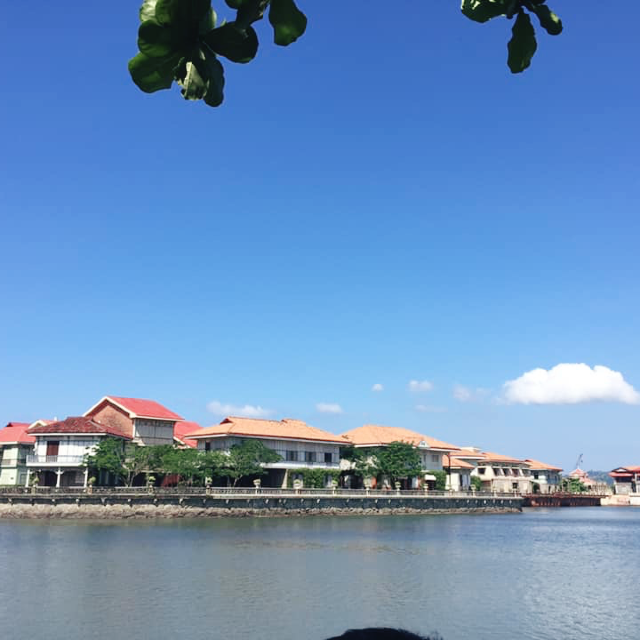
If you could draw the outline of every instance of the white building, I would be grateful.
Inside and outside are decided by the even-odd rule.
[[[562,468],[556,467],[534,459],[524,459],[529,467],[531,472],[532,493],[553,493],[559,490],[561,479]]]
[[[482,482],[482,490],[495,492],[524,494],[531,493],[532,488],[531,471],[526,461],[491,452],[481,452],[474,448],[462,448],[473,454],[482,456],[477,462],[476,467],[470,475],[479,477]],[[462,454],[456,454],[460,457],[467,458]]]
[[[444,467],[447,472],[447,489],[454,491],[471,491],[471,472],[475,469],[475,465],[471,462],[451,454],[444,456],[443,461]]]
[[[402,489],[416,489],[422,487],[425,483],[433,483],[434,477],[427,472],[444,470],[443,458],[447,453],[458,452],[459,448],[431,437],[403,428],[368,424],[341,434],[343,438],[356,449],[373,450],[380,447],[384,447],[394,442],[404,442],[416,447],[421,457],[423,473],[421,477],[406,478],[401,481]],[[358,478],[351,476],[349,480],[352,486],[360,482]],[[351,470],[351,465],[345,460],[345,470]],[[371,479],[374,487],[376,483],[375,479]]]
[[[24,485],[29,484],[31,474],[38,474],[39,486],[62,487],[87,487],[88,470],[84,465],[85,456],[90,453],[103,437],[115,437],[124,440],[131,440],[129,436],[117,429],[107,425],[103,425],[88,417],[69,417],[62,421],[50,422],[46,424],[34,423],[28,430],[29,435],[35,437],[34,452],[26,457],[27,474]]]
[[[228,452],[234,444],[239,444],[244,440],[254,439],[260,441],[267,447],[280,455],[281,461],[264,465],[267,472],[261,480],[264,487],[287,487],[295,480],[303,480],[301,469],[325,469],[336,473],[340,468],[340,447],[349,444],[338,436],[311,426],[299,420],[285,419],[279,421],[238,417],[227,417],[219,424],[184,435],[188,438],[196,441],[198,449],[205,451],[216,450]],[[329,486],[335,473],[328,473],[325,477],[325,486]]]

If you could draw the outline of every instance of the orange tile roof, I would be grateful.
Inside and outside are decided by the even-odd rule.
[[[30,424],[26,423],[10,422],[4,428],[0,429],[0,444],[16,443],[21,444],[26,444],[35,443],[35,437],[28,434],[27,430]]]
[[[445,467],[467,469],[474,469],[476,466],[463,460],[454,455],[450,456],[445,454],[443,457],[443,466]]]
[[[524,461],[500,454],[491,452],[483,452],[483,459],[479,462],[496,463],[515,463],[524,464]]]
[[[219,424],[190,433],[184,435],[190,438],[201,438],[205,436],[239,436],[297,440],[317,441],[345,445],[349,444],[341,437],[311,426],[300,420],[284,419],[279,421],[229,416]]]
[[[410,430],[398,427],[391,427],[379,425],[368,424],[363,426],[349,431],[341,435],[356,446],[381,446],[400,441],[409,443],[418,446],[422,443],[425,442],[429,448],[450,451],[458,451],[459,447]]]
[[[546,464],[537,460],[531,459],[525,459],[525,461],[531,469],[540,470],[562,471],[562,468]]]
[[[464,448],[460,448],[460,450],[455,452],[455,457],[460,458],[467,460],[471,459],[474,460],[479,460],[484,459],[484,455],[481,451],[476,451]]]

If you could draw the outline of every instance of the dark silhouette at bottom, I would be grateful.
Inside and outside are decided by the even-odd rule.
[[[402,629],[386,628],[377,628],[353,629],[345,632],[344,634],[327,639],[328,640],[441,640],[438,636],[430,638],[418,635]]]

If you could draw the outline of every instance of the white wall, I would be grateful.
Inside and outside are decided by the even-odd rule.
[[[279,454],[283,458],[280,462],[264,465],[268,468],[294,468],[330,466],[332,468],[338,468],[340,446],[336,444],[313,442],[292,441],[280,439],[252,438],[250,440],[259,440],[267,447]],[[249,439],[235,436],[222,438],[214,438],[206,440],[210,443],[211,450],[217,450],[228,451],[233,445]],[[304,459],[307,451],[315,454],[315,463],[310,463]],[[205,440],[198,440],[198,449],[205,450]],[[297,460],[287,460],[287,451],[295,454]],[[325,463],[324,454],[331,453],[331,463]]]
[[[133,434],[134,440],[148,446],[168,444],[173,444],[174,428],[175,422],[171,422],[155,420],[141,419],[135,419],[133,422]]]

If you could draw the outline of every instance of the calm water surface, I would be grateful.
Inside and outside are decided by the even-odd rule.
[[[353,627],[369,625],[398,625],[425,633],[437,630],[445,640],[534,640],[607,640],[640,638],[640,508],[534,510],[514,515],[363,517],[95,523],[0,521],[0,634],[3,640],[33,639],[64,640],[151,638],[319,640]]]

